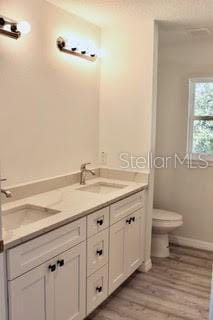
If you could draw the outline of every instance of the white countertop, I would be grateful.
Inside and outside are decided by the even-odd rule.
[[[82,187],[78,184],[75,184],[48,192],[43,193],[16,201],[10,202],[2,206],[3,215],[5,210],[11,209],[28,204],[43,207],[60,211],[59,213],[38,221],[30,224],[21,226],[13,230],[5,232],[3,227],[3,237],[5,248],[6,250],[21,243],[25,242],[45,233],[89,214],[99,209],[109,205],[127,196],[140,191],[148,187],[148,183],[98,178],[97,179],[93,179],[87,182],[87,185],[93,184],[99,182],[105,182],[126,185],[127,187],[119,189],[107,194],[99,194],[91,192],[76,190]]]

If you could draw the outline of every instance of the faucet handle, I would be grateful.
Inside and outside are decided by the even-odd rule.
[[[87,169],[86,168],[86,166],[92,164],[89,162],[87,163],[83,163],[81,166],[81,170]]]

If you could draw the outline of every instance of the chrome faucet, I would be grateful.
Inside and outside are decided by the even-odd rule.
[[[8,198],[11,198],[12,196],[12,194],[9,190],[1,189],[1,193],[5,195],[7,199]]]
[[[8,198],[11,198],[12,197],[12,193],[8,190],[7,190],[0,188],[1,193],[5,195],[7,199]],[[4,182],[8,180],[6,179],[0,179],[0,182]]]
[[[83,165],[82,163],[80,170],[81,170],[80,175],[80,183],[81,185],[85,185],[86,183],[86,179],[87,173],[89,173],[93,175],[94,177],[95,173],[93,170],[91,170],[87,169],[87,165],[90,165],[90,163],[84,163]]]

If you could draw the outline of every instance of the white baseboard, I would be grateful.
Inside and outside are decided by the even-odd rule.
[[[191,247],[192,248],[204,250],[213,252],[213,242],[207,242],[194,239],[187,238],[174,235],[170,235],[169,239],[171,243],[183,246]]]
[[[150,258],[149,260],[148,260],[144,262],[143,263],[138,269],[139,272],[147,273],[148,272],[152,269],[152,262]]]

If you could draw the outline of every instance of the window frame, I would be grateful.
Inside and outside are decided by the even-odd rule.
[[[194,120],[204,120],[208,121],[209,120],[213,121],[213,116],[195,116],[194,113],[194,105],[195,87],[196,83],[202,83],[206,82],[207,83],[212,82],[213,84],[213,77],[201,77],[199,78],[190,78],[189,81],[189,92],[188,113],[188,122],[187,143],[187,151],[188,157],[191,157],[193,161],[194,160],[201,160],[200,156],[202,155],[202,159],[208,160],[209,161],[213,161],[213,154],[205,153],[194,153],[192,152],[193,142],[193,126]]]

